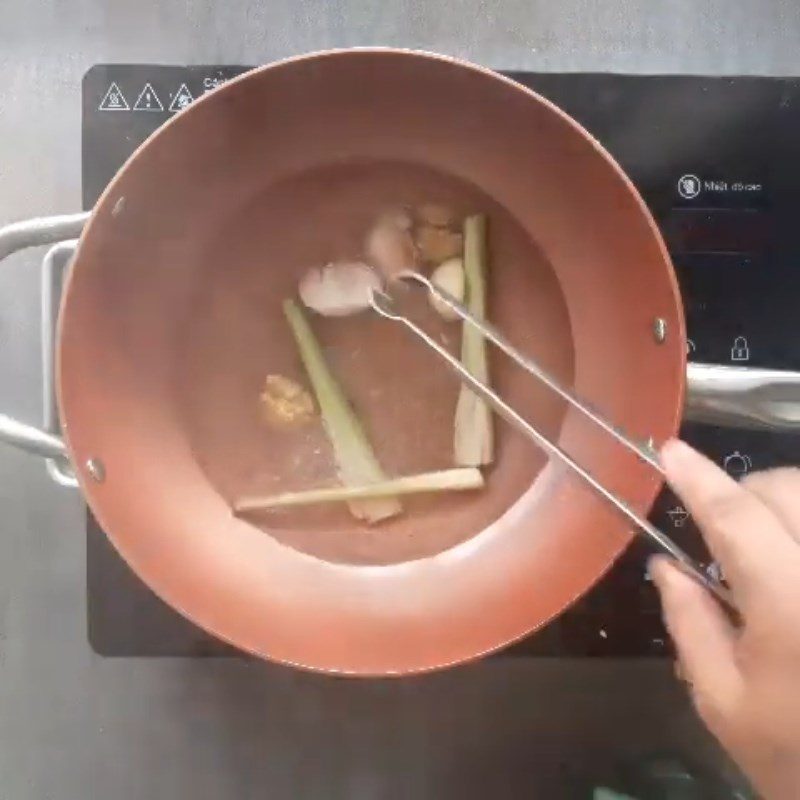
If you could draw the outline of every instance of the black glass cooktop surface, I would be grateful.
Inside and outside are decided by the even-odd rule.
[[[673,256],[686,306],[691,361],[800,369],[800,79],[681,77],[511,73],[512,77],[548,97],[582,123],[614,155],[637,185],[661,226]],[[97,65],[86,74],[83,85],[83,205],[90,209],[121,164],[148,135],[203,93],[247,69],[239,66]],[[542,631],[504,652],[510,656],[634,657],[667,655],[670,647],[661,623],[657,599],[645,573],[646,545],[637,541],[588,595]],[[232,655],[236,653],[190,624],[156,598],[122,562],[89,513],[87,528],[88,629],[91,645],[98,653],[110,656],[193,656]],[[799,460],[800,437],[686,424],[683,436],[735,475]],[[666,490],[656,502],[650,518],[701,560],[708,561],[691,519],[675,498]]]

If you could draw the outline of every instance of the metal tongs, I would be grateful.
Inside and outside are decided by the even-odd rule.
[[[707,574],[701,565],[665,534],[631,508],[628,504],[606,488],[559,446],[526,420],[487,385],[474,377],[462,363],[411,319],[396,309],[395,301],[388,286],[372,292],[370,303],[373,310],[386,319],[402,323],[430,348],[457,374],[461,381],[467,385],[502,417],[530,438],[548,454],[557,458],[579,476],[641,531],[663,552],[672,557],[685,572],[708,590],[728,609],[735,612],[735,605],[727,586]],[[417,272],[404,272],[394,280],[395,289],[398,282],[421,286],[456,313],[464,322],[471,325],[527,372],[541,381],[574,408],[663,476],[664,471],[652,446],[638,444],[572,394],[533,360],[519,352],[495,327],[476,317],[460,302]]]

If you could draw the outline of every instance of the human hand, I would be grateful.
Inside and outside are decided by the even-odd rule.
[[[668,481],[694,517],[713,556],[720,564],[742,618],[736,626],[710,594],[665,557],[654,557],[650,572],[661,595],[665,623],[675,642],[682,671],[690,686],[698,714],[767,800],[798,800],[800,796],[800,470],[785,469],[753,474],[739,484],[711,462],[681,442],[673,441],[664,446],[661,457]]]

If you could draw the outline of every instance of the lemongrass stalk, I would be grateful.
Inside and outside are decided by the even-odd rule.
[[[494,434],[491,410],[487,403],[462,384],[457,404],[454,429],[454,462],[460,466],[478,466],[492,463],[494,456]],[[471,313],[482,320],[486,317],[487,222],[486,215],[478,214],[467,217],[464,222],[464,261],[467,306]],[[462,328],[461,360],[464,365],[474,377],[488,385],[489,375],[486,339],[474,326],[465,323]]]
[[[379,483],[356,486],[334,487],[284,493],[272,496],[261,496],[245,497],[234,503],[234,512],[240,513],[290,507],[359,500],[367,500],[416,494],[474,490],[484,487],[484,477],[478,468],[458,468],[390,479]]]
[[[298,350],[316,397],[326,432],[332,446],[337,466],[338,477],[344,486],[351,487],[381,483],[387,480],[369,441],[363,426],[335,377],[326,363],[322,350],[304,313],[298,304],[291,300],[285,300],[284,311],[297,345]],[[401,513],[402,507],[399,501],[392,497],[352,499],[348,504],[351,512],[355,517],[374,523]]]

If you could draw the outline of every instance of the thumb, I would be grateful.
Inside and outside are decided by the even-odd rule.
[[[715,727],[714,723],[728,717],[740,694],[742,681],[735,657],[736,631],[722,609],[706,590],[664,557],[656,557],[651,561],[650,572],[661,596],[665,623],[674,641],[682,667],[691,685],[698,710],[711,727]]]

